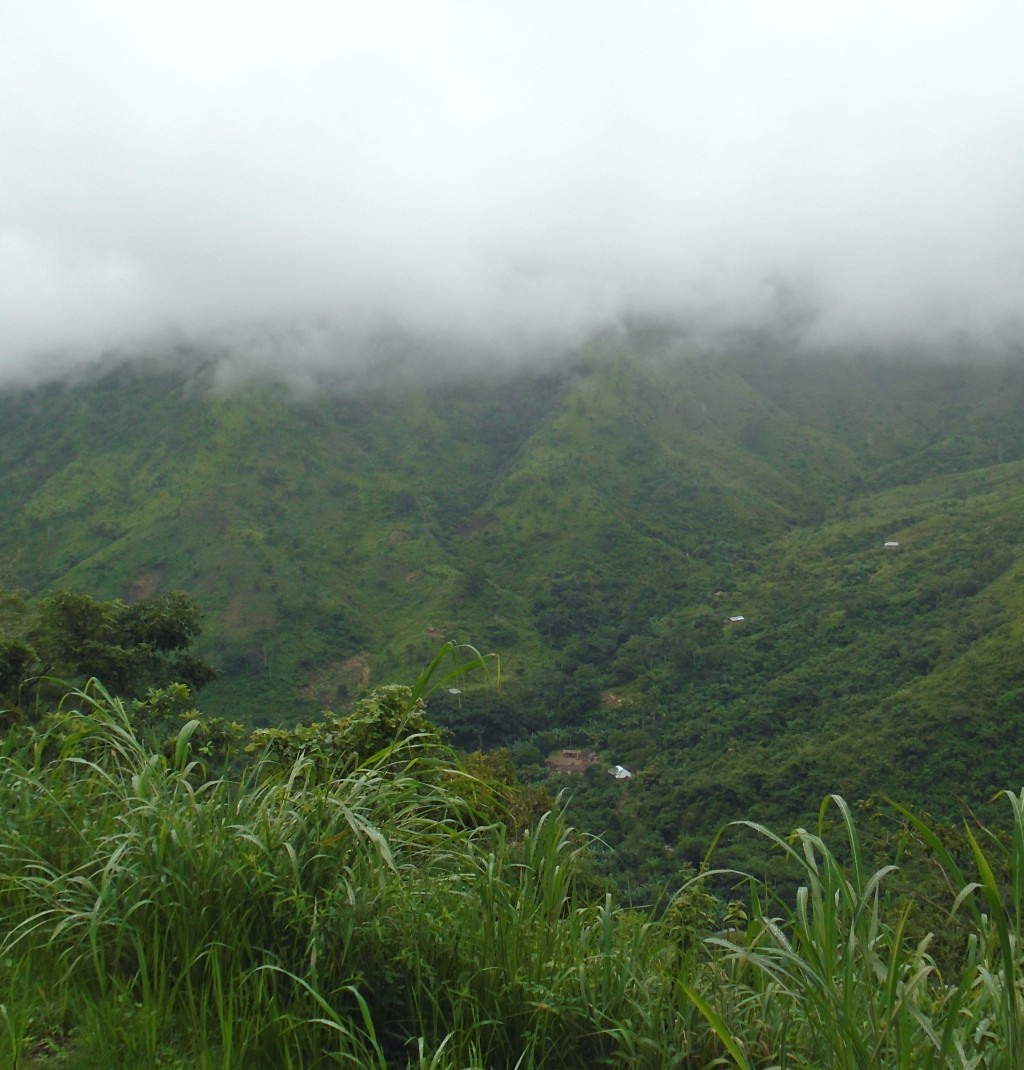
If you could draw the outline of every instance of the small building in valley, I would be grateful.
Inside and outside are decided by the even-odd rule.
[[[594,750],[580,749],[565,749],[549,756],[544,763],[550,772],[574,775],[583,775],[590,766],[601,763]]]

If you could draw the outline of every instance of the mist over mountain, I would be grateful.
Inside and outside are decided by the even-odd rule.
[[[1024,746],[1019,665],[1024,294],[1023,11],[1017,4],[754,4],[412,3],[56,3],[10,3],[0,44],[0,465],[2,583],[34,599],[59,586],[131,601],[184,588],[207,612],[202,651],[222,672],[205,697],[210,710],[269,724],[348,704],[374,683],[411,676],[450,638],[503,654],[503,692],[474,691],[432,712],[464,746],[509,746],[523,775],[541,777],[550,750],[579,743],[637,772],[629,797],[595,775],[575,795],[585,823],[637,858],[697,857],[721,820],[755,813],[795,821],[828,790],[890,793],[943,810],[954,792],[980,801],[1015,775]]]
[[[669,318],[710,334],[777,323],[781,292],[797,295],[811,346],[918,336],[940,341],[959,331],[986,339],[1021,321],[1024,80],[1016,49],[1024,24],[1020,6],[1002,2],[919,4],[720,3],[707,8],[648,0],[628,7],[579,3],[416,4],[236,3],[17,2],[7,5],[0,51],[0,202],[0,371],[6,378],[58,374],[112,349],[144,353],[179,341],[208,348],[230,338],[236,359],[289,366],[359,368],[378,359],[377,338],[397,331],[484,364],[565,352],[602,327],[642,317]]]

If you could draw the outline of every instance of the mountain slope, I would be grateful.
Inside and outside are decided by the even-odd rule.
[[[194,357],[110,366],[74,381],[0,395],[3,584],[39,593],[59,585],[126,600],[182,588],[193,594],[208,613],[200,655],[218,664],[222,676],[204,696],[204,709],[262,723],[312,716],[321,706],[342,706],[373,683],[411,677],[449,637],[502,654],[503,689],[470,688],[456,700],[437,698],[431,712],[469,745],[510,744],[527,775],[553,746],[589,743],[638,774],[626,788],[596,770],[574,785],[576,811],[628,854],[630,842],[694,858],[723,820],[741,815],[795,821],[831,789],[861,797],[879,790],[944,810],[958,792],[979,805],[1022,760],[1020,659],[1024,526],[1022,505],[1024,362],[794,356],[776,345],[700,354],[656,333],[607,335],[549,371],[445,376],[359,388],[326,383],[304,393],[265,379],[224,386],[217,362]]]

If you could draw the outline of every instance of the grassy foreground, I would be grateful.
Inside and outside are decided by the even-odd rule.
[[[841,798],[826,800],[819,829],[785,836],[751,825],[797,867],[800,890],[786,903],[757,881],[743,881],[744,910],[722,911],[700,875],[648,914],[620,907],[588,876],[587,847],[554,811],[517,833],[490,787],[468,776],[445,749],[413,733],[367,759],[328,767],[306,755],[287,763],[269,753],[228,775],[210,777],[192,755],[188,723],[170,755],[141,744],[120,701],[93,690],[31,737],[8,740],[0,757],[0,1067],[281,1068],[299,1067],[454,1068],[728,1067],[841,1068],[1019,1067],[1024,1059],[1020,929],[1024,891],[1024,795],[1006,795],[1013,828],[1007,837],[971,830],[955,855],[924,822],[904,814],[909,829],[945,877],[949,896],[937,912],[949,964],[939,970],[928,937],[909,938],[909,920],[921,904],[887,893],[896,866],[865,863],[853,818]]]

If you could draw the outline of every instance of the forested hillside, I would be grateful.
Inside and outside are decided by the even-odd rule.
[[[641,884],[700,856],[723,821],[744,816],[777,824],[804,820],[830,790],[858,800],[882,792],[951,816],[963,801],[984,812],[994,790],[1013,785],[1024,756],[1023,557],[1024,358],[967,353],[799,354],[774,339],[740,338],[706,352],[666,331],[609,333],[557,365],[491,373],[471,367],[373,385],[322,381],[301,389],[267,378],[224,383],[217,360],[192,354],[107,366],[68,382],[8,390],[1,396],[0,584],[35,597],[60,587],[131,602],[184,589],[206,612],[197,655],[220,671],[202,697],[203,710],[260,725],[307,720],[322,708],[344,709],[374,684],[413,677],[447,639],[501,654],[501,682],[435,696],[429,712],[464,748],[508,747],[524,777],[542,779],[546,756],[564,746],[594,747],[603,760],[583,777],[553,781],[571,788],[574,820],[601,834]],[[606,775],[613,762],[632,770],[627,782]]]

